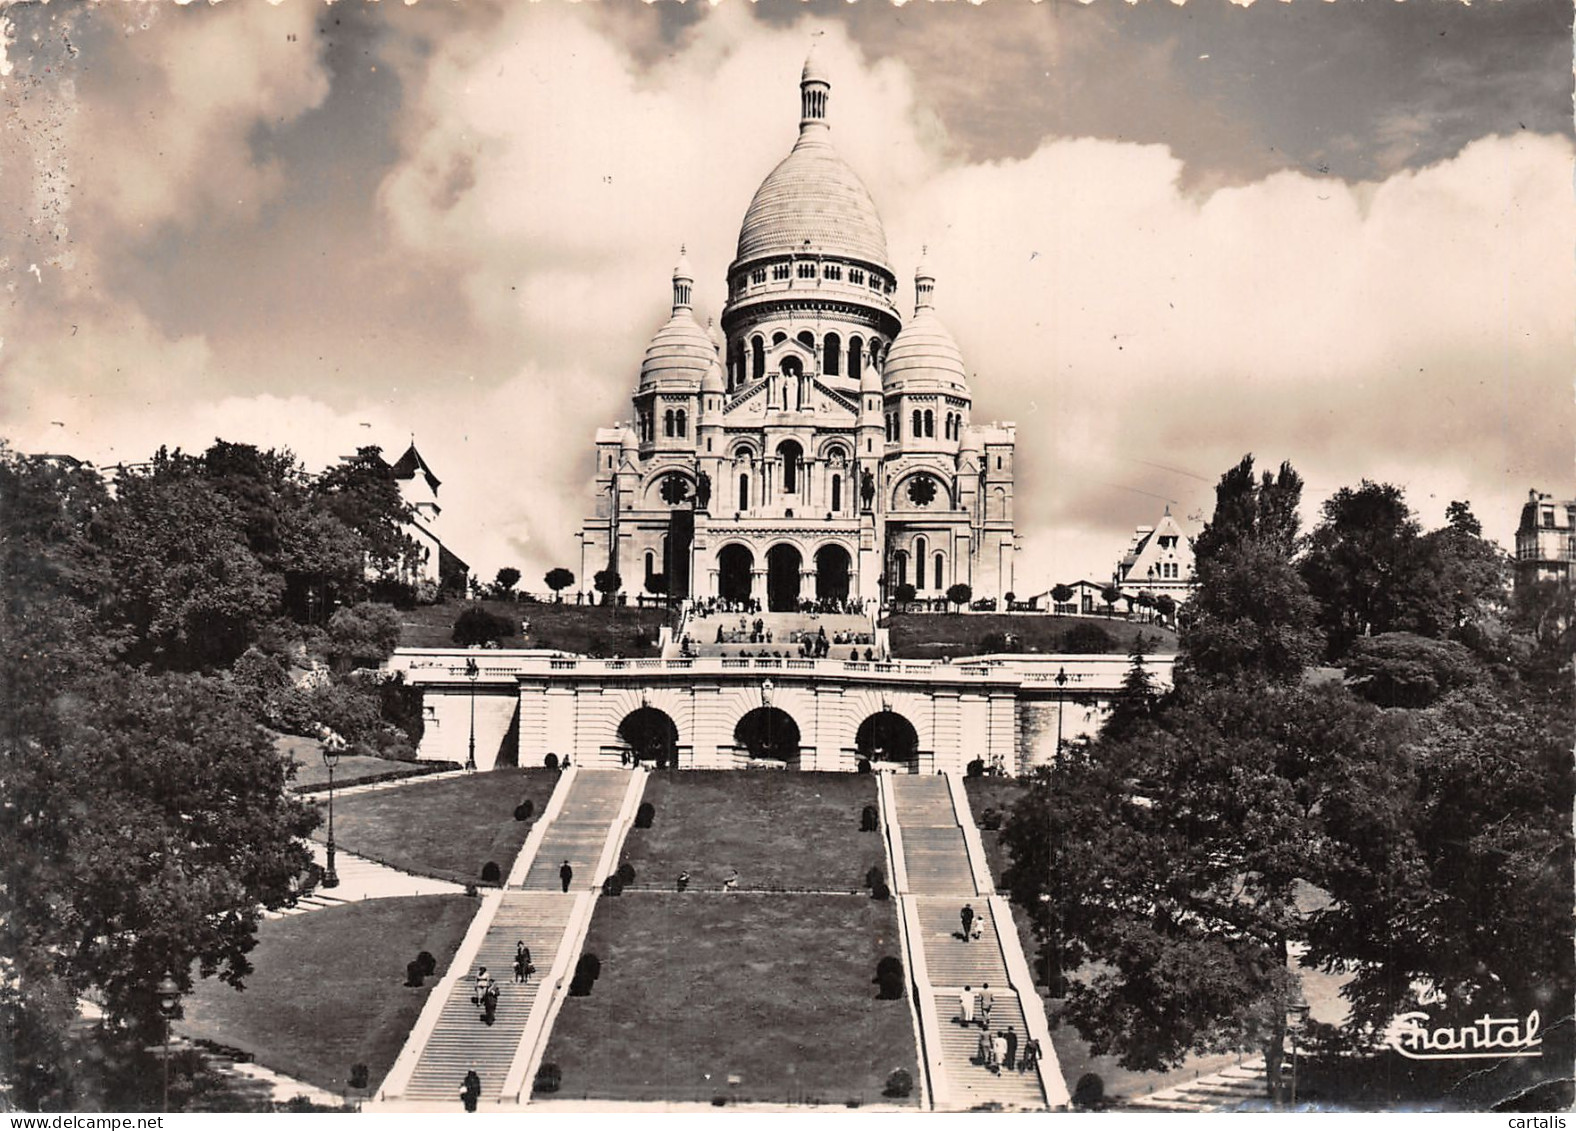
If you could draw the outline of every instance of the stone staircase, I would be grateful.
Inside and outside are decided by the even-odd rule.
[[[455,983],[401,1097],[404,1101],[457,1103],[466,1071],[475,1070],[481,1078],[483,1099],[496,1100],[514,1059],[543,978],[552,965],[575,902],[574,896],[542,892],[506,892],[481,944],[470,972]],[[479,1008],[471,1003],[476,967],[485,966],[500,986],[500,997],[493,1026],[482,1024]],[[537,971],[524,986],[513,982],[513,958],[518,940],[528,945]]]
[[[967,897],[975,895],[976,889],[961,829],[956,820],[950,791],[945,778],[938,775],[922,776],[895,776],[891,782],[897,821],[900,827],[910,892],[917,895],[956,894]]]
[[[981,1028],[976,1024],[965,1027],[958,1022],[959,1008],[958,994],[938,989],[935,996],[937,1015],[941,1020],[941,1051],[947,1074],[951,1106],[970,1109],[998,1105],[1004,1108],[1043,1108],[1045,1104],[1039,1080],[1035,1074],[1003,1067],[999,1073],[993,1073],[976,1059]],[[1017,997],[1010,990],[996,995],[990,1022],[992,1031],[1003,1031],[1010,1026],[1017,1035],[1019,1056],[1027,1039],[1025,1021]]]
[[[549,825],[521,886],[526,891],[561,891],[560,868],[567,858],[574,873],[570,891],[584,891],[593,887],[593,874],[606,844],[610,826],[618,815],[631,781],[629,772],[615,770],[596,770],[580,768],[562,808]]]
[[[1147,1095],[1127,1099],[1118,1106],[1120,1110],[1169,1113],[1234,1111],[1239,1109],[1262,1110],[1267,1106],[1267,1073],[1264,1059],[1260,1055],[1216,1073],[1163,1089]]]

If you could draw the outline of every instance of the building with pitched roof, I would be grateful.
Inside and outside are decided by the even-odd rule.
[[[1560,500],[1534,489],[1530,491],[1522,510],[1516,536],[1515,584],[1518,588],[1539,581],[1571,582],[1576,576],[1576,500]]]
[[[1124,597],[1135,599],[1145,592],[1154,597],[1169,596],[1179,605],[1186,601],[1196,586],[1192,540],[1185,533],[1168,508],[1155,526],[1141,526],[1137,528],[1126,552],[1117,564],[1112,579]]]
[[[961,351],[935,310],[936,276],[922,261],[915,273],[916,309],[906,322],[894,303],[897,287],[879,214],[866,187],[831,145],[830,80],[812,51],[801,76],[799,133],[793,148],[762,182],[743,217],[719,326],[702,327],[694,314],[694,275],[683,253],[672,275],[672,314],[648,345],[633,398],[634,420],[596,433],[596,510],[581,529],[581,577],[612,567],[628,592],[656,588],[675,596],[757,602],[769,610],[791,610],[809,601],[875,600],[908,583],[923,597],[940,597],[955,583],[969,584],[975,596],[1000,598],[1014,587],[1014,425],[973,423],[970,384]]]

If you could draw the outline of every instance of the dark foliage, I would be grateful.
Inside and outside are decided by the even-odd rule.
[[[1085,622],[1074,625],[1066,632],[1060,644],[1064,652],[1075,654],[1102,654],[1115,650],[1116,642],[1109,632],[1097,624]]]
[[[479,605],[473,605],[460,614],[455,623],[452,635],[453,642],[460,647],[493,643],[512,635],[514,628],[513,621],[496,615]]]
[[[651,828],[654,820],[655,810],[651,802],[642,802],[637,810],[633,826],[638,829],[647,829]]]
[[[495,861],[488,861],[483,865],[480,878],[482,883],[495,885],[501,882],[501,868]]]

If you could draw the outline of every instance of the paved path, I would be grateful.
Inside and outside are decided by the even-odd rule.
[[[1021,1004],[1011,987],[989,900],[978,894],[948,783],[943,776],[892,776],[892,793],[909,888],[900,898],[913,905],[919,928],[909,945],[922,947],[927,977],[919,992],[931,995],[940,1029],[940,1054],[948,1106],[958,1108],[998,1105],[1009,1108],[1043,1109],[1047,1103],[1037,1074],[1012,1071],[991,1072],[976,1057],[981,1028],[959,1024],[960,992],[965,985],[978,993],[988,985],[995,999],[990,1017],[990,1030],[1005,1032],[1009,1025],[1018,1036],[1020,1049],[1028,1037]],[[978,939],[963,938],[959,913],[965,902],[974,909]],[[1002,930],[1014,930],[1012,923],[1004,923]]]
[[[464,886],[453,882],[406,873],[342,850],[336,850],[336,872],[340,880],[339,886],[329,889],[319,888],[302,898],[293,908],[264,912],[264,918],[277,918],[369,899],[464,893]],[[326,846],[312,840],[310,844],[316,864],[326,867]]]
[[[1268,1102],[1266,1065],[1263,1057],[1259,1056],[1219,1072],[1157,1091],[1148,1095],[1127,1099],[1118,1105],[1121,1110],[1152,1112],[1197,1112],[1232,1111],[1245,1106],[1261,1111]]]

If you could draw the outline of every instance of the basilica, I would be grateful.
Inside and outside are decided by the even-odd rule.
[[[828,112],[832,85],[812,50],[801,77],[799,134],[791,151],[761,183],[743,219],[719,326],[702,327],[694,314],[694,276],[682,252],[672,277],[672,315],[648,343],[633,399],[633,422],[596,432],[596,510],[581,531],[582,579],[608,568],[619,573],[624,590],[745,603],[776,611],[888,599],[907,584],[922,598],[941,598],[954,584],[968,585],[974,599],[1001,599],[1014,588],[1014,425],[973,423],[970,385],[961,352],[935,311],[936,278],[922,261],[914,274],[914,315],[901,318],[881,219],[866,187],[832,147]]]

